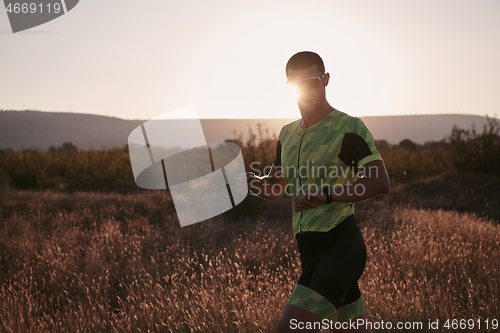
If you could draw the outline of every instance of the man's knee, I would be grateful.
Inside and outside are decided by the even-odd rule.
[[[283,312],[279,320],[277,327],[277,333],[283,333],[292,332],[291,321],[294,320],[294,322],[297,320],[290,316],[293,316],[287,302],[287,305],[283,311]],[[296,330],[295,330],[293,331],[298,331]]]
[[[319,332],[318,326],[321,322],[321,318],[315,314],[309,311],[294,305],[287,303],[284,309],[280,319],[278,323],[277,330],[278,333],[299,332]]]
[[[281,333],[302,332],[306,333],[307,332],[316,333],[320,331],[321,327],[321,321],[316,319],[312,320],[303,319],[297,318],[286,318],[288,319],[281,318],[279,322],[278,321],[277,333]]]
[[[282,316],[279,321],[277,327],[277,333],[284,333],[289,332],[290,329],[289,322],[287,324],[287,320],[284,319],[283,316]]]

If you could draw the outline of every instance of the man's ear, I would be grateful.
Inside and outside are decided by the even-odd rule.
[[[330,75],[329,73],[326,73],[323,79],[323,84],[325,88],[329,83]]]

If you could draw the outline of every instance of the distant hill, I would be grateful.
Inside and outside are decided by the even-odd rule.
[[[482,132],[484,126],[487,122],[487,118],[482,116],[455,114],[447,114],[443,115],[417,115],[395,116],[382,116],[360,117],[365,123],[373,135],[375,139],[379,140],[384,139],[391,143],[398,143],[404,139],[409,139],[417,143],[422,144],[428,141],[438,141],[451,134],[452,127],[456,125],[460,128],[465,129],[469,129],[474,125],[477,131]]]
[[[64,142],[71,142],[81,149],[97,149],[116,146],[121,147],[125,145],[131,131],[147,120],[127,120],[111,117],[87,114],[32,111],[1,111],[0,116],[0,148],[12,148],[16,149],[34,147],[45,149],[51,146],[59,146]],[[397,143],[406,138],[418,143],[434,140],[440,140],[450,133],[453,125],[468,129],[474,124],[477,130],[481,131],[487,120],[484,116],[462,115],[423,115],[401,116],[383,116],[361,117],[374,136],[378,140],[384,139],[391,143]],[[283,125],[296,119],[202,119],[201,122],[207,141],[222,141],[235,138],[234,132],[243,134],[243,140],[247,140],[249,125],[256,134],[258,122],[262,124],[263,129],[269,129],[270,136],[277,135]]]

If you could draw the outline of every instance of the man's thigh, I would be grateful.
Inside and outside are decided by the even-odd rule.
[[[338,309],[342,306],[356,301],[361,295],[357,286],[357,282],[363,272],[366,261],[366,250],[361,232],[358,230],[345,237],[332,248],[322,255],[321,259],[314,265],[309,265],[299,280],[299,284],[304,285],[318,293],[324,297]]]

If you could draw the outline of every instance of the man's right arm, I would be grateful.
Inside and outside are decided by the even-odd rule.
[[[279,198],[285,193],[287,184],[282,172],[279,168],[281,167],[281,144],[279,140],[277,142],[275,160],[271,169],[268,175],[260,177],[251,172],[246,173],[248,188],[254,195],[267,200]]]

